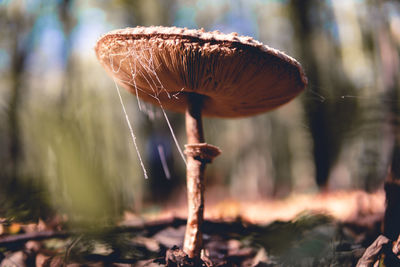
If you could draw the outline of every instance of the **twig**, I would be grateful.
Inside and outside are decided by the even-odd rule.
[[[39,231],[41,232],[23,233],[25,234],[12,235],[1,237],[0,238],[0,246],[7,246],[13,244],[25,243],[26,242],[32,240],[42,240],[52,238],[67,238],[70,234],[64,231]]]
[[[129,226],[107,227],[100,230],[109,233],[116,233],[114,234],[131,232],[133,233],[142,231],[146,231],[150,235],[151,235],[168,226],[178,227],[185,224],[187,220],[172,217],[167,219],[137,224],[139,225]],[[0,246],[4,246],[17,245],[32,240],[42,240],[46,239],[55,238],[64,239],[76,234],[82,234],[83,231],[78,232],[56,231],[49,230],[47,231],[43,231],[35,232],[4,236],[0,236]]]
[[[133,233],[144,232],[146,236],[151,236],[167,227],[172,227],[176,228],[186,224],[186,219],[173,217],[155,221],[137,223],[137,225],[128,226],[106,227],[100,230],[108,234]],[[0,247],[6,247],[14,245],[20,245],[31,240],[42,240],[54,238],[64,239],[71,236],[84,234],[84,231],[54,231],[50,230],[48,231],[44,231],[4,236],[0,236]],[[257,226],[249,224],[243,224],[243,221],[225,222],[211,221],[208,220],[204,222],[202,229],[206,233],[214,233],[219,231],[226,232],[232,232],[255,231]]]

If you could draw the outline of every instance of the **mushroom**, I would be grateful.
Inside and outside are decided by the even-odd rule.
[[[95,48],[98,59],[103,66],[120,85],[143,100],[158,105],[168,110],[185,113],[187,141],[185,148],[187,164],[188,217],[183,249],[190,258],[199,259],[202,246],[202,237],[201,226],[203,221],[204,199],[204,173],[206,164],[211,162],[221,151],[216,147],[205,143],[202,124],[202,116],[229,118],[249,116],[272,110],[288,102],[300,93],[306,86],[307,80],[299,63],[294,59],[249,37],[239,36],[235,33],[224,34],[217,31],[209,32],[171,27],[152,27],[129,28],[111,31],[100,38]]]

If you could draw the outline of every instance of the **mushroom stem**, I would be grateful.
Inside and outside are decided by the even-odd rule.
[[[200,253],[202,246],[202,237],[201,226],[203,221],[204,203],[204,173],[207,162],[196,156],[195,155],[186,153],[187,157],[187,187],[188,209],[188,216],[185,236],[183,250],[190,258],[200,258]],[[198,95],[192,94],[188,96],[188,103],[185,115],[186,125],[187,141],[188,145],[204,143],[204,139],[201,114],[202,106],[202,97]]]
[[[188,98],[188,102],[185,117],[186,115],[186,126],[187,140],[188,144],[195,144],[204,142],[204,138],[202,122],[202,114],[203,98],[201,95],[193,94],[189,94]]]

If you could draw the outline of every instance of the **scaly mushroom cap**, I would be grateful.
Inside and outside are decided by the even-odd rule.
[[[235,33],[223,34],[217,31],[213,32],[204,32],[204,30],[191,30],[172,27],[138,27],[112,31],[101,37],[97,43],[95,50],[100,62],[119,84],[142,99],[157,105],[161,105],[166,109],[179,112],[185,112],[188,93],[195,93],[203,96],[203,115],[215,117],[239,117],[248,116],[268,111],[288,102],[300,93],[306,86],[307,80],[300,65],[296,60],[277,50],[269,47],[249,37],[239,36]]]

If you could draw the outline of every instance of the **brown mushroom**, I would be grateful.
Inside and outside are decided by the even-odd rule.
[[[187,163],[188,218],[183,249],[190,258],[199,258],[202,245],[201,225],[203,221],[204,197],[204,172],[206,164],[221,152],[218,148],[205,143],[202,125],[202,115],[207,116],[233,118],[254,115],[276,108],[294,98],[305,88],[307,81],[300,65],[296,60],[249,37],[239,36],[235,33],[223,34],[217,31],[191,30],[172,27],[138,27],[112,31],[101,37],[95,48],[99,60],[106,70],[125,88],[142,99],[172,111],[185,112],[186,120],[187,145],[185,151]]]

